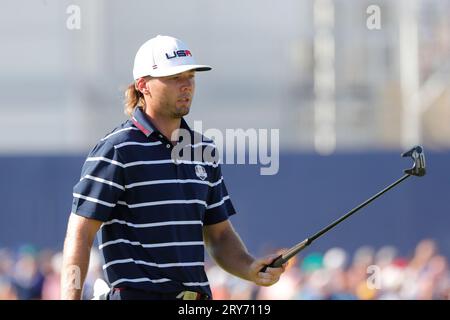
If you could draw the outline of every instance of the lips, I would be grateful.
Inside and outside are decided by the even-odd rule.
[[[177,100],[180,102],[188,102],[192,99],[188,96],[184,96],[186,97],[182,97]]]

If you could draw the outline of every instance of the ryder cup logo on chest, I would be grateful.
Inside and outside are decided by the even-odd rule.
[[[195,168],[195,172],[198,178],[202,179],[200,180],[205,180],[207,178],[207,174],[205,169],[204,167],[200,165],[196,165]]]

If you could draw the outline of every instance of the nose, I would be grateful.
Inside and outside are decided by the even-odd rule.
[[[182,80],[181,90],[182,92],[191,91],[193,90],[194,83],[194,79],[192,78],[186,78]]]

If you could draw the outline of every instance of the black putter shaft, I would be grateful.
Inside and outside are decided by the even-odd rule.
[[[327,232],[365,206],[412,175],[420,177],[424,176],[426,173],[425,157],[423,148],[420,146],[416,146],[400,155],[403,157],[410,157],[414,160],[414,164],[412,168],[404,170],[405,175],[390,185],[373,196],[338,219],[312,236],[307,238],[276,258],[268,265],[263,267],[260,272],[264,272],[269,267],[279,267],[306,247],[310,245],[315,240]]]
[[[279,267],[306,247],[310,245],[313,241],[321,236],[349,217],[368,204],[409,177],[410,177],[408,173],[384,189],[373,196],[350,211],[309,238],[307,238],[276,258],[271,264],[266,266],[261,269],[261,272],[263,272],[269,267]]]
[[[265,266],[261,269],[261,272],[266,271],[267,267],[273,267],[277,268],[308,246],[315,240],[349,217],[360,209],[363,208],[377,198],[411,176],[422,177],[426,174],[425,155],[423,148],[420,146],[415,146],[415,147],[401,154],[402,157],[410,157],[414,160],[414,164],[412,168],[404,170],[405,175],[373,196],[362,203],[358,206],[347,213],[312,236],[298,243],[287,251],[274,259],[269,265]]]

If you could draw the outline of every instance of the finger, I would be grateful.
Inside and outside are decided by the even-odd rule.
[[[284,271],[285,270],[281,267],[277,268],[268,267],[265,272],[266,273],[268,273],[273,276],[277,276],[281,275]]]
[[[278,280],[278,278],[274,278],[272,277],[270,278],[265,278],[259,279],[258,283],[260,284],[258,285],[269,286],[275,284]]]
[[[267,272],[259,272],[258,275],[259,278],[262,279],[272,279],[273,277],[273,275]]]
[[[267,279],[262,279],[258,284],[258,285],[263,286],[269,286],[273,284]]]
[[[277,255],[272,255],[274,254],[270,255],[264,258],[262,263],[265,265],[269,265],[279,256]]]
[[[254,262],[254,269],[258,271],[259,271],[265,267],[267,269],[269,265],[273,262],[276,257],[269,256],[261,259]]]

